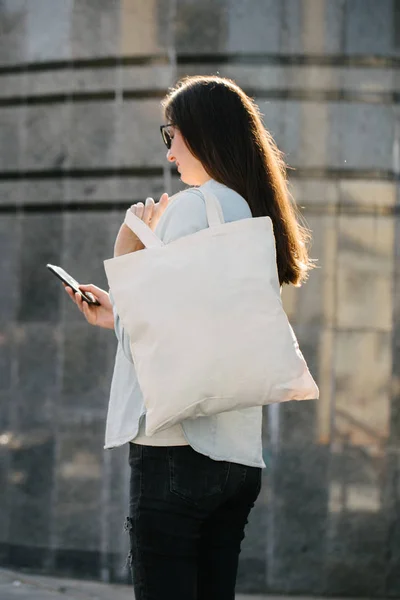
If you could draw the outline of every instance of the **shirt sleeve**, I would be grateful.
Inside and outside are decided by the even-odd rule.
[[[110,289],[109,291],[109,297],[113,308],[114,322],[114,328],[117,339],[122,348],[124,354],[129,361],[133,363],[133,361],[130,346],[130,339],[128,334],[123,327],[119,316],[117,312],[114,300]]]
[[[180,238],[197,232],[208,227],[207,215],[204,201],[199,192],[195,189],[189,189],[176,194],[173,198],[170,204],[162,216],[155,231],[156,235],[166,244],[174,241]]]

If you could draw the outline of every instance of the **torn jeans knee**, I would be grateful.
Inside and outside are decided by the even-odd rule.
[[[124,531],[128,532],[129,533],[132,531],[133,527],[132,519],[129,516],[125,518],[124,525]],[[133,557],[133,553],[131,548],[127,556],[124,567],[125,569],[130,568],[132,568]],[[130,542],[132,546],[132,542],[130,541]]]
[[[133,527],[132,518],[128,516],[125,520],[124,523],[124,531],[125,531],[129,533],[131,531]]]

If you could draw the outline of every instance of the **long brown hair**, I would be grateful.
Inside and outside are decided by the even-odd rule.
[[[273,224],[276,243],[278,273],[280,283],[291,283],[298,286],[307,278],[308,270],[314,266],[308,256],[307,243],[311,237],[309,231],[299,223],[300,215],[288,192],[285,162],[272,137],[263,125],[260,112],[254,101],[232,80],[216,76],[190,76],[181,80],[169,93],[163,103],[165,118],[179,129],[191,153],[199,160],[210,177],[232,189],[246,199],[254,217],[269,216]]]

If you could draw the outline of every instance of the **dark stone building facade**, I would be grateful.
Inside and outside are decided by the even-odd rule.
[[[157,125],[161,122],[160,100],[169,86],[184,74],[215,73],[234,78],[260,104],[265,123],[287,158],[292,190],[314,235],[312,254],[320,265],[302,289],[285,289],[284,303],[321,391],[320,401],[271,407],[265,411],[264,433],[266,469],[262,493],[253,513],[242,552],[238,586],[241,591],[400,597],[400,220],[399,211],[400,129],[399,111],[400,7],[399,0],[62,0],[0,0],[0,558],[3,565],[124,582],[127,537],[123,530],[129,486],[126,448],[103,452],[104,424],[116,342],[112,332],[89,328],[45,267],[47,262],[59,264],[81,281],[106,286],[102,260],[111,256],[116,233],[129,203],[181,189],[182,184],[167,164]]]

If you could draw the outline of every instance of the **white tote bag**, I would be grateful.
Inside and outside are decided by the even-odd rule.
[[[144,244],[147,249],[104,261],[108,282],[122,323],[130,337],[132,354],[146,409],[146,434],[150,435],[185,419],[212,415],[217,413],[284,401],[318,399],[318,389],[309,371],[281,303],[273,229],[270,217],[248,218],[225,224],[220,203],[214,194],[197,191],[205,200],[209,227],[165,245],[146,224],[128,210],[124,221]]]

